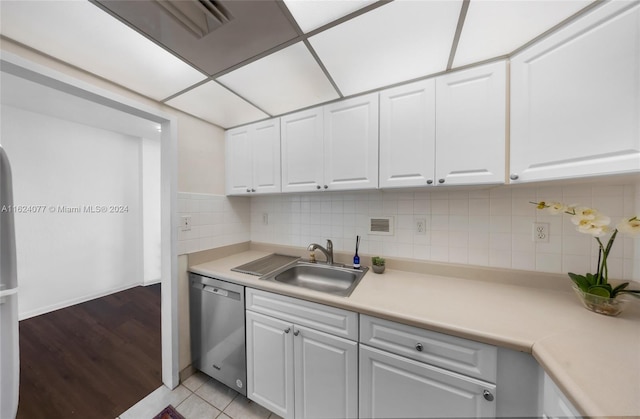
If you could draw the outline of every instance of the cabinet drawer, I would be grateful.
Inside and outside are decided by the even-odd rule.
[[[413,418],[489,418],[496,417],[496,385],[455,373],[430,365],[366,346],[361,344],[359,352],[360,400],[359,409],[360,417],[376,419]]]
[[[360,315],[360,342],[381,349],[423,362],[486,381],[495,383],[497,372],[497,347],[469,340],[377,318],[365,315]]]
[[[358,339],[358,314],[353,312],[316,303],[254,289],[246,288],[246,309],[271,316],[294,323],[301,326],[305,326],[355,341]]]

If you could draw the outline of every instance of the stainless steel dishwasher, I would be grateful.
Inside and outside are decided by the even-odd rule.
[[[243,286],[191,273],[190,274],[190,321],[192,365],[196,368],[240,393],[246,396],[246,363],[245,340],[245,298]]]

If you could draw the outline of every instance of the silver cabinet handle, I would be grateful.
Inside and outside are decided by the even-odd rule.
[[[294,332],[294,336],[298,336],[300,332],[299,330],[295,330]]]
[[[443,178],[442,178],[438,180],[438,183],[442,184],[445,183],[445,179]]]
[[[492,393],[488,390],[484,390],[483,392],[483,396],[485,399],[486,400],[490,402],[494,400],[494,397]]]
[[[510,175],[510,179],[513,180],[518,180],[519,178],[520,177],[516,174],[514,173]]]
[[[430,185],[433,184],[433,180],[431,179],[429,179],[425,182]]]
[[[423,345],[421,343],[417,343],[415,346],[415,348],[417,351],[422,352],[423,350]]]
[[[287,334],[290,332],[290,328],[287,328],[283,331]]]

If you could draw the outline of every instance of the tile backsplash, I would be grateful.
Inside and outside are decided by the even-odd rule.
[[[178,254],[186,254],[232,244],[250,241],[250,210],[251,202],[248,198],[240,197],[227,197],[222,195],[201,194],[178,192],[177,235],[178,239],[177,246]],[[191,228],[187,231],[183,231],[180,223],[183,216],[191,216]]]
[[[361,236],[360,253],[383,256],[558,273],[594,271],[597,262],[598,244],[591,236],[578,233],[567,215],[549,215],[536,209],[530,201],[556,201],[593,207],[610,216],[614,226],[624,217],[640,215],[640,182],[617,185],[578,184],[561,186],[514,186],[489,189],[408,192],[404,191],[330,192],[257,196],[250,198],[250,237],[252,241],[304,247],[313,242],[324,244],[327,238],[332,239],[335,250],[354,251],[356,234]],[[640,240],[619,235],[608,260],[610,277],[640,281]],[[370,216],[392,216],[395,222],[395,234],[388,236],[367,234]],[[549,242],[533,242],[533,222],[549,223]],[[417,232],[416,222],[424,220],[426,229],[421,233]]]

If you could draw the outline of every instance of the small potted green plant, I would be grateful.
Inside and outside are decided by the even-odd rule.
[[[382,274],[384,272],[385,268],[385,259],[381,257],[375,256],[373,257],[372,258],[372,268],[374,272],[378,274]]]

